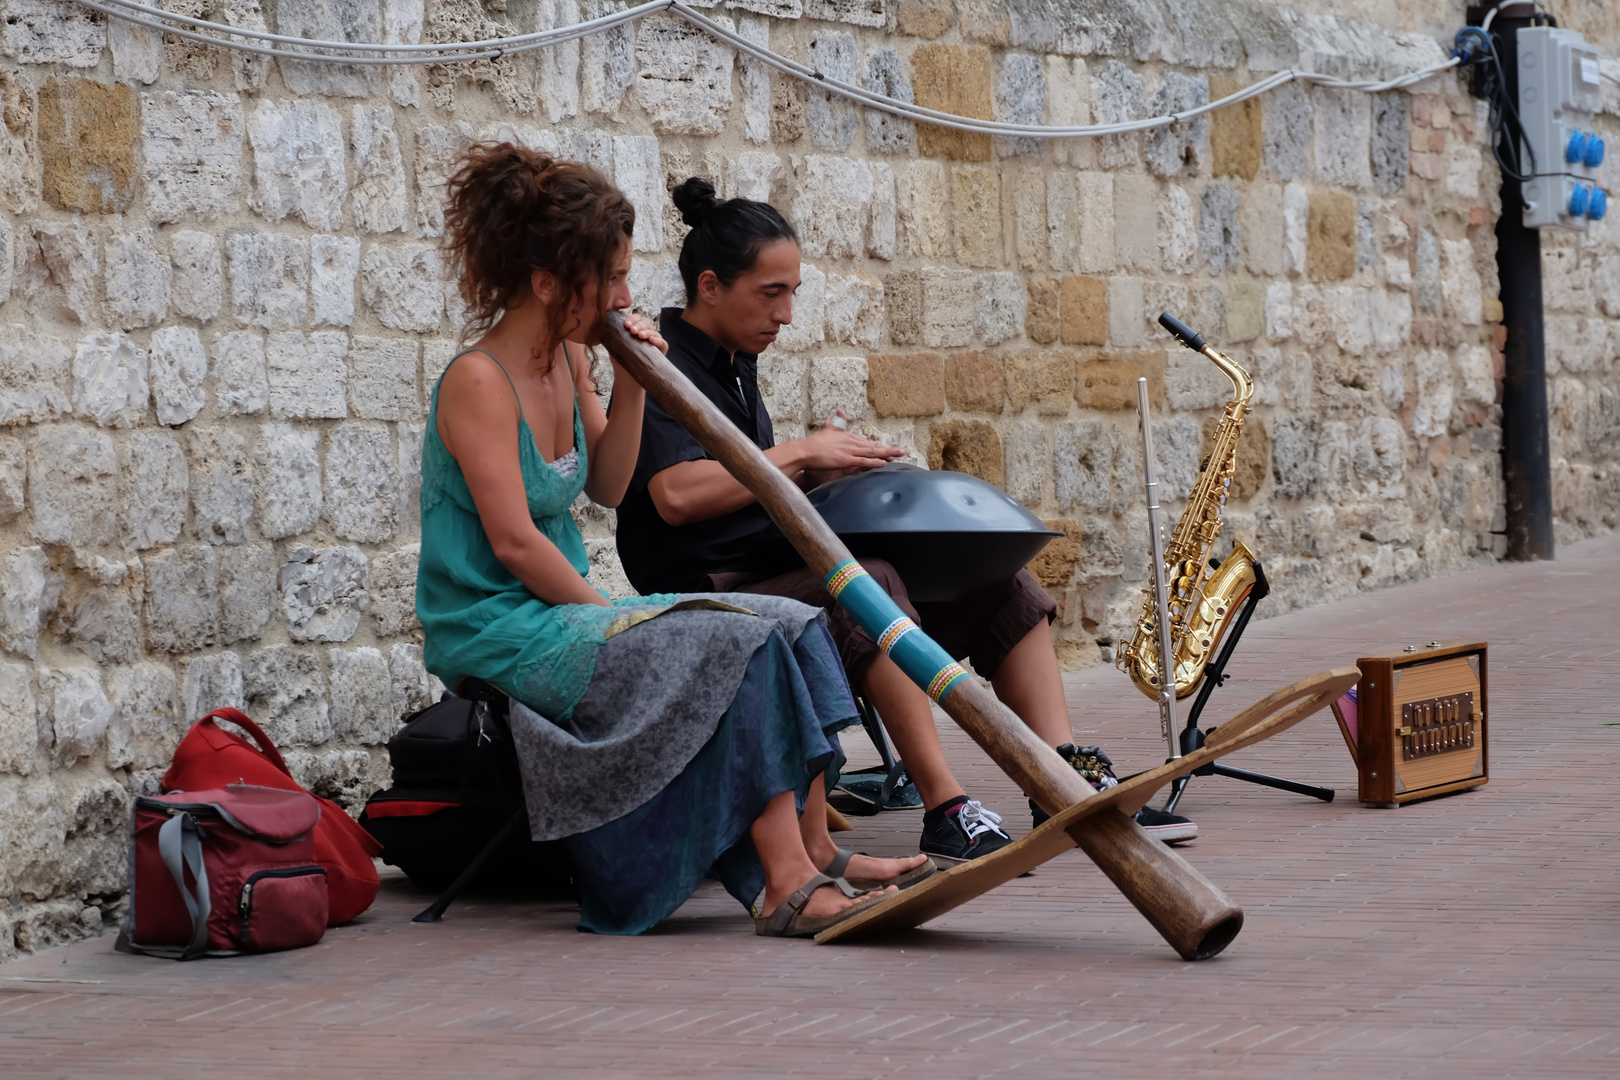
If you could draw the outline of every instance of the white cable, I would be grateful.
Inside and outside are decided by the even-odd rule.
[[[1374,93],[1403,88],[1460,64],[1456,58],[1385,81],[1349,81],[1313,72],[1283,70],[1223,98],[1175,114],[1107,124],[1060,126],[1014,123],[958,116],[905,102],[829,76],[753,42],[677,0],[652,0],[644,5],[567,26],[527,34],[469,42],[414,44],[353,43],[300,38],[218,23],[170,12],[136,0],[75,0],[82,6],[162,33],[248,53],[299,62],[370,66],[452,63],[497,58],[581,38],[668,10],[706,33],[769,66],[817,88],[900,118],[973,133],[1014,137],[1079,138],[1153,130],[1237,104],[1297,79],[1330,88]],[[226,35],[224,39],[200,30]]]

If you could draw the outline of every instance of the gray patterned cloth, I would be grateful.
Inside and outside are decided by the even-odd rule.
[[[825,617],[821,609],[783,598],[752,594],[689,594],[682,601],[702,596],[747,610],[755,614],[703,609],[667,611],[610,637],[599,650],[591,683],[564,726],[554,723],[513,699],[510,720],[520,763],[533,838],[538,841],[576,835],[616,819],[649,801],[685,768],[708,741],[736,695],[749,661],[774,630],[780,630],[791,645],[812,620]]]

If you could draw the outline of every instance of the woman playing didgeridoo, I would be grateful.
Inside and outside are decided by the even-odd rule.
[[[823,771],[839,757],[835,733],[855,712],[820,611],[802,604],[760,598],[651,596],[610,603],[586,581],[589,559],[569,508],[581,491],[608,507],[622,499],[637,457],[645,391],[618,369],[611,416],[603,415],[578,342],[595,343],[604,311],[627,306],[633,208],[619,191],[589,167],[500,143],[471,147],[448,185],[447,247],[480,339],[449,365],[434,391],[423,451],[421,501],[423,538],[417,593],[428,668],[453,687],[462,677],[480,677],[509,693],[533,837],[566,839],[582,895],[581,927],[603,933],[640,933],[671,914],[711,871],[739,901],[754,908],[758,933],[803,936],[867,903],[846,880],[818,874],[812,852],[827,849]],[[914,859],[866,859],[845,869],[879,888],[926,865]],[[632,317],[631,332],[661,348],[665,343],[648,325]]]

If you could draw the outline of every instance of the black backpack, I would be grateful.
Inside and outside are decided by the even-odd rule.
[[[359,821],[383,847],[382,860],[401,869],[419,887],[445,891],[437,903],[417,917],[417,921],[435,921],[463,889],[545,898],[572,895],[572,867],[561,841],[535,842],[529,838],[519,766],[508,722],[508,698],[481,680],[467,679],[439,702],[410,716],[386,744],[393,771],[393,786],[371,797]]]

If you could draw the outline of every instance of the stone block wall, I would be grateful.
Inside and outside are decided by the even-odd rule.
[[[1059,143],[957,132],[862,110],[772,71],[665,13],[565,46],[468,64],[382,70],[269,61],[157,35],[59,0],[0,0],[0,764],[0,959],[92,932],[121,905],[129,798],[154,788],[185,725],[217,705],[244,706],[279,741],[302,781],[354,809],[388,778],[381,745],[402,714],[432,699],[412,604],[417,550],[416,477],[428,396],[462,329],[438,249],[445,170],[469,139],[504,138],[591,162],[637,204],[633,291],[645,311],[680,300],[675,261],[683,231],[665,191],[691,173],[711,177],[724,194],[773,200],[799,224],[805,261],[794,321],[762,363],[762,385],[782,439],[800,435],[838,408],[922,465],[970,471],[1004,487],[1064,533],[1034,566],[1062,607],[1057,633],[1067,663],[1107,662],[1134,618],[1147,568],[1134,380],[1150,379],[1167,491],[1188,490],[1228,392],[1221,375],[1156,329],[1158,311],[1176,311],[1254,373],[1257,405],[1241,444],[1227,529],[1267,562],[1276,612],[1501,556],[1500,333],[1494,262],[1497,174],[1486,145],[1482,109],[1450,75],[1379,97],[1294,86],[1153,134]],[[965,0],[710,0],[711,14],[753,41],[880,92],[968,116],[1060,124],[1113,121],[1190,108],[1290,65],[1350,77],[1385,77],[1440,60],[1453,27],[1437,13],[1382,27],[1374,4],[1360,18],[1258,2]],[[1619,500],[1614,359],[1620,300],[1620,237],[1612,226],[1547,248],[1549,336],[1560,540],[1614,527]],[[476,0],[280,0],[267,24],[285,34],[391,42],[468,40],[572,23],[617,9],[613,0],[480,5]],[[613,552],[611,512],[579,507],[599,582],[627,592]],[[231,0],[194,9],[246,28],[267,26],[258,4]]]

